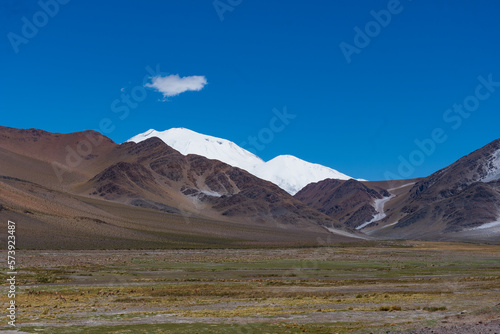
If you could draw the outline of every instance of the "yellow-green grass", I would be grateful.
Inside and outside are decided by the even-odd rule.
[[[18,269],[18,326],[24,330],[47,329],[52,333],[143,333],[173,333],[177,331],[207,333],[250,333],[242,330],[252,325],[265,333],[297,333],[300,329],[312,333],[346,332],[382,329],[407,324],[438,323],[445,317],[465,311],[469,313],[497,304],[500,299],[500,246],[417,242],[393,243],[367,246],[282,249],[125,251],[59,252],[20,251],[23,256]],[[77,322],[84,331],[68,326]],[[8,302],[6,294],[0,296],[0,303]],[[84,327],[91,320],[96,326]]]

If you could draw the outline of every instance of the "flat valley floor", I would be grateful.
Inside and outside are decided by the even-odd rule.
[[[392,333],[413,331],[419,333],[500,333],[500,246],[412,241],[388,241],[312,248],[268,249],[147,250],[90,250],[82,251],[44,250],[18,250],[17,328],[11,333],[196,333],[200,334],[211,333]],[[7,268],[3,267],[1,280],[6,283]],[[9,301],[4,292],[0,298],[3,306]],[[3,325],[0,330],[13,329]]]

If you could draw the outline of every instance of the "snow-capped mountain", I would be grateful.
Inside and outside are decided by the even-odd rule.
[[[320,181],[329,178],[345,180],[352,178],[331,168],[316,164],[307,162],[291,155],[281,155],[267,162],[250,152],[242,148],[233,142],[228,140],[198,133],[188,129],[182,128],[173,128],[162,132],[152,129],[135,136],[128,140],[137,143],[153,137],[158,137],[171,147],[175,149],[184,155],[195,154],[203,156],[210,159],[215,159],[226,163],[232,166],[243,169],[260,178],[274,183],[289,193],[293,195],[310,183]]]
[[[330,178],[335,179],[348,180],[350,177],[333,169],[318,164],[310,163],[290,155],[280,155],[263,164],[256,165],[251,173],[258,177],[274,183],[291,194],[294,195],[309,183],[316,182]]]
[[[210,159],[218,160],[226,163],[232,166],[246,170],[250,172],[256,165],[263,164],[264,161],[250,152],[240,147],[231,141],[206,135],[201,134],[185,128],[173,128],[168,130],[160,132],[153,129],[133,137],[128,140],[137,143],[153,137],[159,138],[168,145],[184,155],[193,154],[200,155]]]

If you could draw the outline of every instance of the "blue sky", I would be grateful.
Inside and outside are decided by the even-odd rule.
[[[493,83],[500,82],[500,3],[493,1],[454,1],[392,0],[287,1],[233,0],[201,1],[103,1],[59,0],[57,9],[53,0],[32,1],[5,0],[1,6],[0,91],[1,125],[22,128],[36,128],[63,133],[99,128],[103,119],[112,130],[105,134],[119,143],[151,128],[163,130],[173,127],[185,127],[199,132],[232,140],[268,160],[279,154],[291,154],[308,161],[324,164],[354,177],[376,180],[391,176],[410,177],[426,176],[500,136],[500,88]],[[154,75],[203,76],[207,82],[201,89],[167,97],[153,87],[144,87]],[[133,90],[146,93],[123,109],[122,94],[130,95]],[[284,127],[273,119],[285,109],[291,116]],[[471,111],[447,112],[453,105],[465,103]],[[341,43],[357,51],[345,57]],[[26,23],[39,25],[34,32],[25,27]],[[480,99],[476,97],[477,87],[486,81],[491,84],[479,88]],[[421,148],[415,144],[416,139],[428,145]],[[257,145],[248,143],[251,136],[257,138]],[[53,12],[45,15],[43,7]]]

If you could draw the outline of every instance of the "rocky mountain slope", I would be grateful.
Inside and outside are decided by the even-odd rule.
[[[425,178],[413,180],[404,180],[380,182],[366,182],[326,180],[308,186],[296,194],[296,198],[343,223],[347,226],[353,227],[374,238],[389,238],[406,239],[496,241],[500,240],[500,140],[496,140],[482,148],[460,159],[451,165]]]
[[[375,231],[374,235],[392,235],[401,236],[412,235],[424,237],[431,235],[435,238],[456,238],[494,240],[500,236],[500,229],[496,223],[500,220],[500,140],[496,140],[482,148],[460,159],[451,165],[419,181],[409,190],[404,199],[399,205],[393,207],[392,212],[386,222],[393,222],[393,226],[380,232]]]
[[[119,145],[93,131],[69,134],[54,134],[39,130],[22,130],[0,127],[0,184],[1,217],[13,217],[19,221],[21,239],[25,239],[25,247],[45,247],[52,244],[76,247],[94,247],[104,240],[114,247],[130,247],[150,243],[155,247],[168,247],[180,244],[194,245],[255,244],[315,244],[319,238],[335,242],[351,239],[342,235],[350,233],[335,220],[302,203],[272,183],[258,178],[243,170],[218,161],[195,155],[184,156],[156,137],[137,143],[129,142]],[[324,227],[343,229],[337,234],[329,233]]]
[[[309,184],[294,196],[296,198],[324,213],[329,216],[338,220],[345,225],[352,228],[356,228],[369,221],[378,214],[376,205],[372,205],[377,201],[390,196],[386,189],[378,187],[369,187],[359,181],[353,179],[346,181],[332,179],[328,179],[320,182]]]

